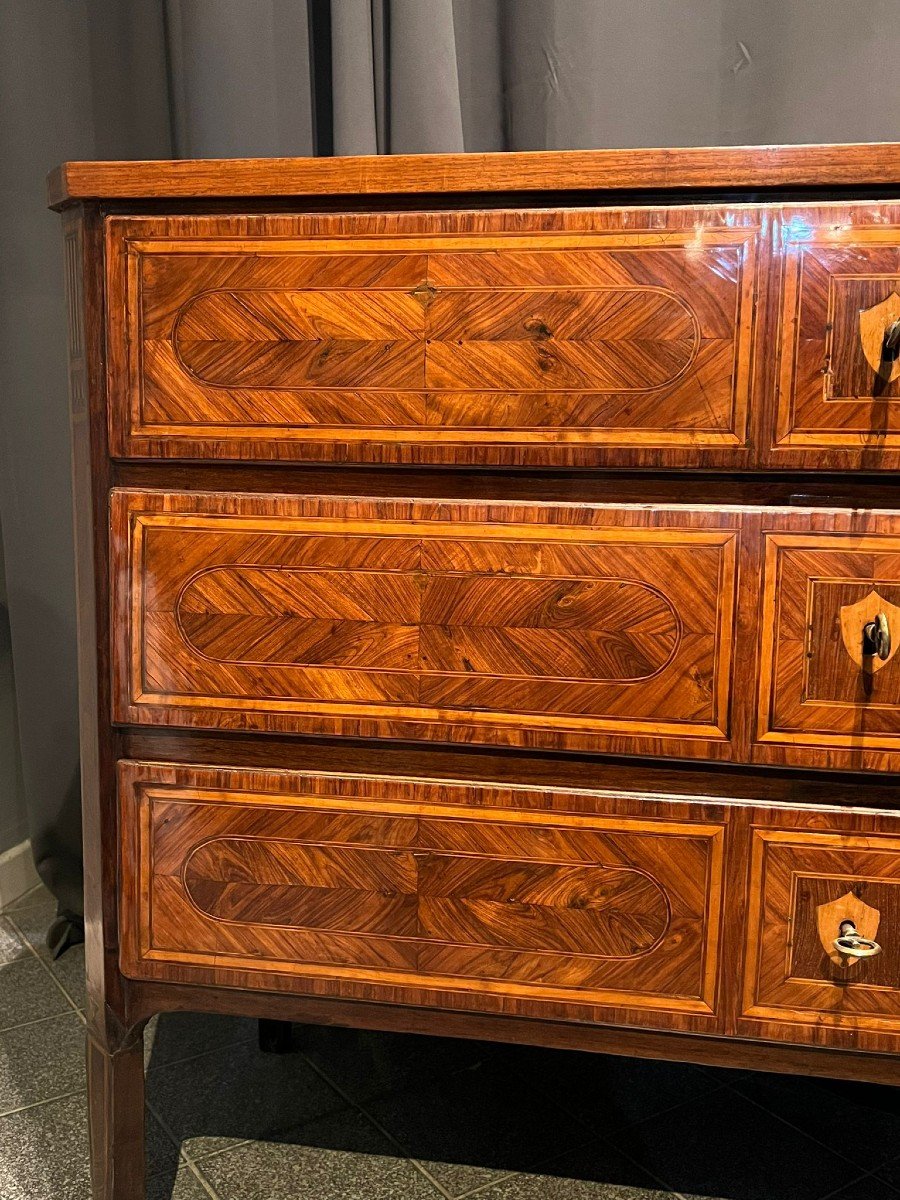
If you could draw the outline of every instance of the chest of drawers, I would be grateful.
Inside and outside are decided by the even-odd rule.
[[[326,160],[68,164],[51,178],[51,204],[63,210],[75,475],[85,834],[92,1160],[96,1200],[142,1196],[142,1027],[155,1012],[187,1009],[533,1043],[896,1082],[900,1076],[900,487],[900,147],[883,145]]]

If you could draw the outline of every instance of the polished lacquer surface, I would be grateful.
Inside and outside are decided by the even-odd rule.
[[[651,466],[897,469],[900,360],[889,339],[900,330],[900,208],[863,202],[847,205],[674,207],[224,217],[112,218],[106,222],[110,308],[110,446],[116,456],[556,466]]]
[[[896,637],[883,658],[872,652],[865,632],[879,612],[896,633],[900,628],[900,515],[820,508],[573,505],[116,490],[111,494],[114,719],[138,724],[407,738],[591,751],[611,750],[815,766],[897,767],[899,747]]]
[[[157,1011],[188,1009],[532,1043],[896,1082],[900,1035],[900,799],[900,491],[900,146],[854,146],[155,164],[67,164],[50,185],[64,213],[76,496],[92,1157],[95,1200],[142,1200],[143,1025]]]
[[[680,209],[623,212],[573,210],[238,218],[114,219],[107,223],[114,371],[111,445],[118,454],[197,454],[208,457],[478,462],[504,449],[509,462],[565,462],[567,449],[600,462],[603,447],[718,448],[745,445],[752,365],[752,327],[760,214]]]
[[[665,1025],[665,1012],[708,1015],[715,1011],[724,826],[689,808],[661,810],[661,819],[627,817],[614,797],[409,780],[189,770],[125,762],[120,770],[123,828],[129,830],[126,858],[133,876],[122,903],[130,931],[123,966],[138,978],[177,978],[174,968],[239,972],[256,987],[310,987],[334,994],[375,996],[386,988],[394,1000],[428,1003],[428,992],[465,994],[484,1010],[497,1010],[510,998],[539,1013],[544,1002],[576,1005],[650,1009]]]

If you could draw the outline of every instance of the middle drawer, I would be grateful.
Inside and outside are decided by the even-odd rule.
[[[728,715],[735,603],[738,514],[698,509],[334,497],[167,493],[121,489],[111,495],[114,628],[129,635],[113,639],[114,719],[120,722],[495,743],[522,746],[730,757]]]

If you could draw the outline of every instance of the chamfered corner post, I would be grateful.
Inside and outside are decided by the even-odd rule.
[[[143,1024],[115,1035],[94,1025],[89,1026],[87,1041],[87,1071],[91,1177],[93,1200],[144,1200],[146,1192],[144,1130],[145,1126]]]

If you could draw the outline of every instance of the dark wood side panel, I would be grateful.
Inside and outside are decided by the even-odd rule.
[[[235,986],[494,1011],[599,1020],[612,1010],[624,1022],[697,1029],[715,1026],[724,838],[723,817],[699,806],[662,804],[653,816],[637,816],[638,806],[624,796],[370,776],[323,776],[126,762],[121,765],[123,972],[136,979],[231,983]]]
[[[64,220],[64,260],[68,325],[68,354],[73,478],[82,805],[84,868],[87,1064],[91,1177],[94,1200],[137,1200],[144,1195],[144,1090],[142,1032],[146,1017],[128,1017],[126,990],[118,965],[118,835],[114,740],[107,716],[111,702],[109,663],[106,650],[109,641],[108,504],[109,473],[104,371],[103,232],[100,214],[91,208],[67,213]]]
[[[449,740],[594,750],[622,745],[678,754],[728,757],[732,638],[736,600],[737,517],[703,510],[489,504],[348,498],[139,492],[117,489],[112,496],[116,629],[112,647],[116,676],[115,718],[121,722]]]

